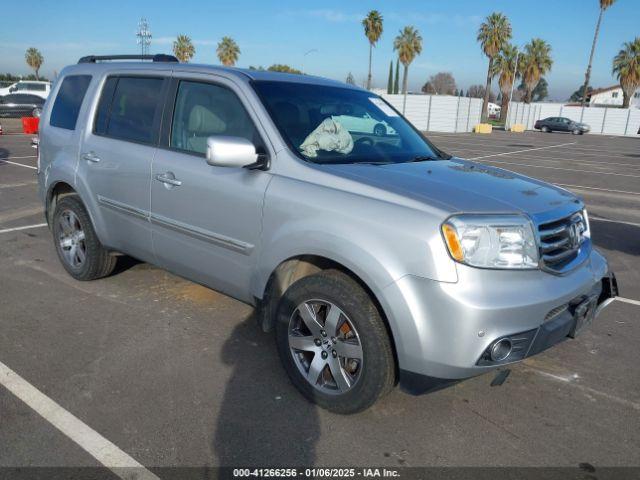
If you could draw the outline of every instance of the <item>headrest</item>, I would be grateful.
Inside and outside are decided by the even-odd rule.
[[[205,107],[201,105],[196,105],[191,110],[188,123],[187,130],[192,133],[220,134],[225,132],[227,127],[226,123],[215,114]]]
[[[280,122],[286,125],[298,124],[300,121],[300,112],[297,106],[289,102],[283,101],[277,103],[274,110]]]

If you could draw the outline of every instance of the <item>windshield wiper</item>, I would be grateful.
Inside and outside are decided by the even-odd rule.
[[[405,162],[404,163],[420,162],[427,161],[435,161],[440,160],[440,158],[433,156],[423,155],[420,155],[416,156],[412,159]]]

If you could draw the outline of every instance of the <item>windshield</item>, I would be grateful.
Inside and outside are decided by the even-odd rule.
[[[277,81],[254,81],[253,85],[267,108],[276,125],[291,149],[304,159],[317,163],[395,163],[436,159],[449,157],[429,143],[391,107],[379,97],[369,92],[346,88]]]

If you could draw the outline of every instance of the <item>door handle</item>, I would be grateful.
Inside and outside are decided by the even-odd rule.
[[[80,156],[85,160],[94,163],[100,162],[100,157],[92,151],[86,153],[84,153]]]
[[[178,186],[183,185],[181,181],[174,178],[171,178],[166,175],[168,174],[156,174],[155,179],[165,184],[167,184],[173,186]]]

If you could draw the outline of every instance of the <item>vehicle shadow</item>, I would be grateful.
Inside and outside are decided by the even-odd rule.
[[[278,357],[273,334],[264,334],[257,326],[255,312],[233,330],[223,347],[222,362],[234,369],[226,387],[223,400],[217,418],[217,424],[213,439],[213,452],[217,459],[217,465],[224,467],[290,467],[313,466],[316,456],[315,448],[320,436],[320,426],[317,408],[302,397],[289,381]]]
[[[593,237],[592,238],[595,245],[608,250],[614,250],[631,255],[640,255],[640,227],[616,222],[604,222],[594,218],[590,218],[591,228]]]

